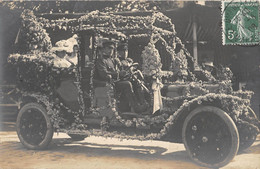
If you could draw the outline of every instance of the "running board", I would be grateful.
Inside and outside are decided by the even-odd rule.
[[[111,132],[107,131],[103,131],[100,129],[81,130],[68,130],[60,129],[59,132],[62,132],[68,134],[72,134],[84,136],[93,136],[104,137],[117,138],[121,140],[123,139],[127,139],[136,140],[136,139],[143,140],[152,140],[157,138],[153,138],[154,136],[151,135],[148,137],[144,135],[148,135],[146,134],[139,134],[141,135],[134,134],[128,135],[122,132],[112,131]],[[156,135],[158,133],[154,133],[153,135],[155,134]]]

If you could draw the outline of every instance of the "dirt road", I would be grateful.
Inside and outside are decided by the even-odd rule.
[[[143,142],[134,140],[130,141],[126,140],[120,141],[116,139],[97,137],[91,137],[87,138],[83,141],[73,141],[65,134],[54,135],[54,138],[48,150],[42,151],[26,150],[19,141],[15,131],[14,130],[14,122],[5,122],[2,126],[2,131],[0,131],[0,168],[6,169],[21,168],[32,169],[30,168],[51,169],[73,169],[79,168],[90,169],[169,169],[175,168],[186,169],[199,169],[203,168],[196,165],[190,160],[183,145],[173,143],[158,141],[143,141]],[[230,169],[253,169],[260,168],[260,135],[252,147],[237,155],[233,161],[223,168]]]

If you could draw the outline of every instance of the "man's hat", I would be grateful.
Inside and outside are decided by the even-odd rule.
[[[103,39],[102,46],[103,47],[109,47],[114,48],[115,46],[115,42],[110,39]]]
[[[204,65],[205,66],[214,67],[213,62],[207,62],[203,63]]]
[[[129,50],[128,49],[128,45],[125,43],[121,44],[117,47],[118,52],[119,51]]]

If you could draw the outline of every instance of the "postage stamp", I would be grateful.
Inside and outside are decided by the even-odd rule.
[[[254,2],[250,1],[222,1],[222,27],[223,25],[222,31],[223,45],[252,45],[259,44],[260,37],[259,30],[260,30],[259,23],[259,2],[257,1]]]

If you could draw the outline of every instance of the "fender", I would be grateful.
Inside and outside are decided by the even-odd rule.
[[[49,115],[51,115],[53,111],[52,112],[53,103],[51,103],[49,102],[49,98],[47,96],[34,93],[23,93],[21,98],[22,102],[21,107],[22,107],[26,104],[30,102],[35,102],[39,103],[45,107],[43,108],[46,108],[48,116]]]
[[[236,96],[224,94],[220,94],[210,93],[203,96],[199,96],[189,101],[184,101],[184,102],[168,119],[166,124],[165,125],[166,135],[162,138],[165,140],[177,142],[182,142],[182,135],[181,133],[184,121],[190,112],[198,107],[203,106],[213,106],[223,110],[224,111],[230,116],[235,123],[236,123],[238,118],[243,112],[244,108],[246,108],[250,101],[248,100],[242,99]],[[165,111],[169,111],[172,107],[167,107]],[[168,102],[172,99],[171,98],[167,98]],[[172,108],[174,111],[174,106]]]
[[[61,111],[60,106],[56,107],[55,107],[53,102],[52,104],[49,100],[49,96],[48,98],[47,96],[34,93],[23,93],[22,96],[23,101],[24,101],[22,106],[28,103],[32,102],[36,102],[40,104],[47,110],[47,114],[50,118],[54,131],[56,131],[59,129],[63,128],[65,124],[64,122],[68,120],[65,119],[71,119],[72,114],[67,113],[67,116],[65,117],[60,113]]]

